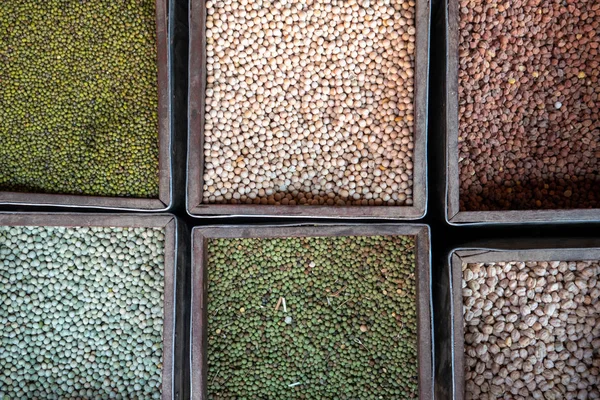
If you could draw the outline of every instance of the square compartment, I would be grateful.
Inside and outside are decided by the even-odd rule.
[[[499,224],[536,223],[556,223],[597,221],[600,217],[600,208],[569,208],[557,209],[541,208],[544,197],[550,194],[542,194],[540,202],[540,208],[522,209],[515,208],[508,210],[466,210],[461,207],[461,179],[460,181],[461,167],[459,164],[459,154],[461,142],[459,144],[459,127],[461,123],[459,113],[459,90],[460,86],[459,77],[460,59],[459,55],[460,35],[459,21],[461,13],[461,0],[446,0],[441,8],[445,16],[445,25],[442,29],[444,34],[444,43],[447,56],[445,62],[445,75],[443,93],[443,106],[440,110],[439,115],[443,125],[445,145],[444,154],[446,155],[444,168],[446,180],[446,184],[444,197],[446,213],[446,218],[450,224],[454,225],[465,224],[478,224],[482,223]],[[522,161],[516,159],[515,166],[511,165],[514,150],[520,147],[526,147],[525,143],[531,139],[527,138],[527,141],[522,138],[520,145],[512,144],[512,151],[506,150],[500,154],[507,159],[499,159],[497,162],[501,164],[499,168],[489,165],[490,168],[496,168],[496,172],[501,171],[509,165],[516,170],[521,168],[526,171],[522,175],[541,182],[542,178],[531,175],[525,175],[529,165],[529,170],[534,170],[538,168],[531,160],[541,163],[541,158],[537,156],[530,156]],[[506,71],[506,86],[515,87],[521,84],[521,79],[525,79],[525,76],[530,76],[537,77],[536,72],[531,70],[533,67],[528,67],[521,65],[519,70],[509,70],[517,79],[509,77]],[[513,187],[525,187],[529,182],[510,182],[511,186],[505,185],[506,181],[498,184],[506,196],[512,196]],[[543,100],[548,104],[546,108],[552,107],[548,113],[551,114],[556,111],[556,107],[565,109],[560,102],[554,103],[554,93]],[[522,55],[517,54],[513,56],[507,54],[505,59],[500,59],[500,56],[496,57],[499,67],[505,66],[511,62],[511,59],[522,58]],[[543,120],[541,116],[534,116],[538,120],[538,124],[524,129],[527,131],[542,126],[549,123],[550,117],[555,118],[560,118],[552,115],[548,115],[547,119]],[[547,189],[533,188],[530,190],[523,190],[523,196],[539,196],[539,190],[545,190]],[[481,133],[481,140],[487,142],[487,148],[494,148],[499,146],[503,143],[488,142]],[[597,123],[594,122],[591,127],[591,137],[598,139]],[[548,180],[544,179],[544,183],[546,182],[552,184],[553,180],[549,180],[551,177],[557,181],[561,178],[552,173],[548,173]],[[592,188],[597,187],[600,178],[597,174],[594,181],[586,181]],[[496,18],[498,14],[493,14],[496,16],[487,18],[488,32],[495,29],[491,22],[491,18]],[[513,35],[509,32],[506,36],[509,39],[521,40],[519,35]],[[539,95],[538,91],[528,91],[531,99]],[[493,33],[489,41],[480,40],[487,44],[497,39]],[[552,151],[556,151],[556,145],[548,139],[548,146],[553,145]],[[500,51],[495,45],[491,45],[489,50]],[[471,3],[466,7],[470,8],[475,7],[476,3]],[[534,7],[546,7],[546,3],[542,3]],[[523,46],[531,44],[534,41],[528,40]],[[549,65],[545,65],[544,68],[559,68]],[[479,90],[482,97],[486,95],[483,90]],[[560,137],[560,127],[555,129],[559,130],[555,133]],[[561,156],[559,161],[565,162],[566,158]],[[486,177],[489,187],[494,187],[490,185],[490,178]],[[486,100],[480,100],[478,104],[484,104]],[[548,162],[544,162],[544,168],[548,168]],[[487,84],[482,77],[481,85]],[[507,118],[512,118],[513,114],[509,113]],[[581,123],[581,120],[576,120],[572,123]],[[539,174],[542,174],[543,170],[539,168]],[[590,129],[582,126],[581,125],[580,129]],[[564,62],[569,63],[568,59],[563,59]],[[544,77],[540,73],[539,80]],[[593,129],[596,124],[596,129],[595,134]],[[553,188],[547,185],[549,191]],[[483,49],[484,44],[482,43],[480,48]],[[516,64],[511,63],[511,68]],[[571,143],[571,148],[576,143]],[[599,18],[596,11],[596,19]],[[571,80],[567,81],[571,86]],[[592,160],[595,154],[591,154]],[[598,200],[598,194],[594,194]],[[501,88],[505,91],[510,89]],[[570,192],[570,190],[566,190],[565,193]],[[512,132],[517,128],[513,127]],[[509,21],[509,17],[504,17]],[[474,90],[475,89],[471,89],[471,94]],[[492,90],[488,88],[488,92]],[[489,205],[481,208],[489,207]],[[532,193],[527,194],[528,191]]]
[[[413,134],[413,174],[412,179],[413,205],[378,206],[372,205],[288,205],[208,203],[204,201],[204,140],[206,87],[207,81],[206,32],[206,0],[191,0],[190,8],[189,106],[187,194],[187,210],[191,216],[205,216],[214,215],[300,217],[419,219],[425,215],[427,201],[426,152],[427,138],[429,45],[430,2],[426,0],[415,0],[415,23],[416,33],[414,59],[414,79],[413,102],[414,111]],[[280,195],[293,192],[286,188]]]
[[[449,254],[446,262],[444,274],[450,279],[450,287],[446,295],[448,298],[438,300],[444,302],[443,309],[438,311],[440,316],[436,318],[436,329],[441,348],[436,357],[436,368],[438,379],[436,383],[436,392],[458,400],[466,399],[465,364],[465,337],[463,309],[463,265],[469,264],[535,262],[600,262],[600,241],[594,240],[564,239],[566,240],[518,241],[514,240],[494,241],[484,241],[454,249]],[[518,351],[522,344],[512,342],[510,350],[515,346]],[[544,294],[550,283],[546,282],[541,288]],[[523,316],[518,314],[514,329]],[[524,267],[530,271],[520,271],[529,273],[534,271],[527,266]],[[575,309],[571,309],[571,316],[575,316]],[[599,279],[600,275],[592,276],[592,279]],[[542,374],[547,368],[543,365]],[[491,380],[484,380],[490,385]],[[557,313],[552,314],[558,319]],[[536,338],[536,343],[542,340]],[[539,275],[545,277],[551,275]],[[439,304],[435,307],[443,307]]]
[[[172,149],[173,145],[171,135],[172,112],[170,110],[172,106],[171,92],[173,87],[171,66],[169,61],[172,57],[169,42],[171,26],[175,23],[173,13],[168,11],[169,5],[168,0],[156,0],[155,5],[157,73],[158,106],[156,110],[157,116],[158,165],[156,173],[158,177],[158,195],[154,198],[121,197],[113,196],[51,193],[11,191],[0,191],[0,204],[10,205],[82,207],[117,210],[146,211],[166,211],[171,205],[172,199],[172,160]]]
[[[208,241],[212,239],[257,238],[303,238],[385,236],[414,236],[416,248],[414,251],[415,259],[416,320],[417,338],[416,346],[418,363],[418,394],[421,399],[433,398],[432,378],[432,339],[430,278],[429,231],[426,225],[405,225],[385,224],[376,226],[354,225],[280,226],[258,226],[200,227],[194,228],[192,235],[193,244],[192,261],[192,318],[191,387],[192,399],[198,400],[207,398],[207,381],[208,377],[207,364],[208,329],[209,324],[207,303],[208,299]],[[273,302],[269,301],[269,306],[273,306]]]
[[[184,237],[185,228],[174,216],[163,214],[151,215],[111,214],[76,214],[58,213],[54,214],[34,213],[18,213],[8,214],[0,214],[0,226],[81,227],[95,227],[164,228],[164,244],[163,330],[162,335],[163,342],[162,363],[162,400],[181,398],[181,394],[186,391],[185,378],[188,370],[185,362],[187,350],[185,340],[184,324],[188,324],[183,319],[176,316],[180,306],[183,292],[181,280],[178,278],[185,266],[185,261],[187,246]],[[127,337],[127,332],[123,332],[123,336]]]

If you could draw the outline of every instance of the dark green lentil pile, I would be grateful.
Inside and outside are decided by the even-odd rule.
[[[208,244],[208,394],[210,399],[244,398],[249,399],[403,399],[416,398],[418,389],[416,300],[414,239],[408,236],[367,237],[288,238],[284,239],[213,239]],[[286,312],[281,298],[285,299]]]
[[[0,190],[112,196],[158,197],[158,109],[155,0],[122,0],[116,1],[94,0],[12,0],[0,2],[0,135]]]

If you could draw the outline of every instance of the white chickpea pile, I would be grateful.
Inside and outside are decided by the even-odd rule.
[[[225,203],[339,205],[411,205],[413,201],[413,154],[415,21],[415,0],[282,0],[278,1],[258,0],[208,0],[206,26],[207,84],[206,93],[204,203]]]
[[[556,261],[552,262],[511,262],[463,264],[463,279],[462,284],[465,337],[465,400],[481,400],[504,399],[517,400],[534,399],[557,400],[585,400],[600,399],[600,263],[596,261],[583,261],[575,262]]]

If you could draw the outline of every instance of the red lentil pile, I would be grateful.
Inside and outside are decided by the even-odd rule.
[[[600,78],[600,2],[583,0],[535,0],[493,1],[460,0],[459,65],[459,139],[460,205],[464,211],[493,210],[553,209],[600,208]]]

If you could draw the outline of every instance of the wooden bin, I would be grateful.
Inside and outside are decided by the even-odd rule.
[[[206,83],[206,40],[205,33],[206,13],[205,0],[190,0],[190,9],[189,99],[188,104],[189,119],[188,134],[187,205],[188,213],[193,216],[209,216],[213,215],[244,216],[301,217],[332,218],[385,218],[403,220],[418,219],[424,216],[427,208],[427,131],[428,95],[430,0],[416,0],[416,31],[414,106],[415,112],[414,126],[413,175],[413,206],[333,206],[283,205],[279,206],[246,204],[221,204],[203,203],[205,97]]]
[[[458,106],[458,79],[459,57],[458,53],[459,37],[459,0],[446,0],[441,5],[446,16],[444,34],[447,58],[445,66],[444,99],[444,106],[439,115],[444,122],[445,136],[445,173],[446,177],[445,198],[446,219],[451,225],[468,224],[486,224],[551,223],[600,221],[600,209],[518,210],[494,211],[461,211],[459,201],[460,192],[458,149],[458,129],[459,125]]]
[[[181,303],[182,289],[182,283],[178,281],[178,277],[185,265],[185,259],[187,255],[186,232],[184,227],[174,216],[166,214],[141,215],[121,214],[28,213],[27,213],[0,213],[0,226],[53,226],[76,227],[156,227],[165,228],[164,269],[163,339],[162,400],[169,400],[182,399],[181,393],[186,390],[183,383],[187,368],[184,364],[185,341],[184,322],[182,317],[176,317]]]
[[[105,209],[131,211],[166,211],[171,205],[172,146],[171,133],[171,91],[172,83],[171,74],[169,37],[171,36],[169,29],[174,24],[173,13],[168,11],[169,5],[168,0],[156,0],[156,26],[158,82],[158,109],[159,171],[159,193],[158,198],[145,198],[58,194],[27,192],[16,192],[0,191],[0,205],[53,206]]]
[[[442,312],[436,318],[436,333],[440,334],[439,340],[450,344],[443,351],[444,355],[436,356],[436,371],[451,371],[451,381],[440,379],[436,383],[436,393],[444,393],[438,398],[452,398],[458,400],[464,399],[465,384],[464,361],[464,342],[462,280],[462,263],[525,261],[571,261],[600,260],[600,239],[565,239],[563,240],[541,240],[531,241],[523,240],[487,241],[464,246],[453,250],[449,253],[445,267],[450,279],[450,286],[448,304],[450,311],[449,316]]]
[[[195,227],[192,232],[192,255],[191,352],[191,400],[207,400],[207,328],[208,324],[207,311],[207,251],[208,239],[217,238],[270,238],[347,236],[408,235],[415,236],[417,245],[416,258],[418,354],[419,384],[419,399],[431,399],[433,395],[433,377],[432,364],[433,360],[431,311],[430,250],[429,229],[428,225],[386,224],[374,226],[348,224],[344,225],[323,225],[279,226],[267,225],[216,227]]]

